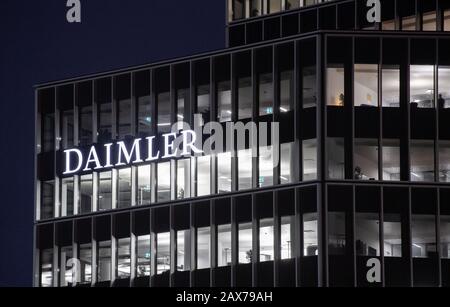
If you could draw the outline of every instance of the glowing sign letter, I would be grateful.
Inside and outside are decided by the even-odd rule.
[[[140,148],[140,143],[142,139],[136,139],[133,144],[131,151],[129,153],[124,142],[123,141],[116,143],[119,147],[118,160],[118,164],[117,162],[116,166],[123,166],[131,163],[131,160],[134,153],[136,157],[136,159],[132,162],[135,163],[140,163],[144,161],[141,159]],[[125,156],[126,163],[122,162],[122,155]]]
[[[66,166],[65,171],[63,174],[65,175],[72,174],[76,173],[81,169],[83,160],[82,153],[80,150],[76,149],[69,149],[71,150],[66,150],[64,151],[66,160]],[[78,163],[76,168],[75,169],[71,169],[71,154],[76,154],[78,159]]]
[[[185,156],[190,155],[192,151],[196,154],[200,154],[204,152],[203,151],[197,148],[195,145],[197,138],[197,136],[195,132],[191,130],[187,130],[181,132],[183,136],[183,151],[181,155]],[[190,143],[189,140],[189,134],[191,137]]]
[[[92,146],[88,157],[84,171],[88,171],[92,168],[88,168],[91,163],[95,163],[96,167],[95,168],[96,170],[101,169],[103,168],[100,163],[99,159],[95,146]]]
[[[160,155],[160,151],[157,152],[155,156],[153,153],[153,147],[155,136],[151,136],[153,137],[147,137],[146,139],[148,143],[148,157],[146,160],[146,162],[154,161],[158,159],[159,159]]]
[[[174,140],[173,139],[171,143],[170,140],[170,138],[176,139],[177,135],[176,133],[170,133],[168,134],[163,134],[164,140],[165,147],[164,145],[165,152],[165,155],[161,158],[173,158],[177,156],[177,151],[176,149],[173,153],[174,144]]]

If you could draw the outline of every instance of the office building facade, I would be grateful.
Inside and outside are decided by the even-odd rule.
[[[216,52],[36,86],[36,220],[35,224],[34,283],[37,287],[87,286],[92,287],[233,287],[286,286],[292,287],[349,286],[450,286],[450,0],[381,0],[381,22],[369,22],[367,1],[353,0],[322,1],[258,0],[231,0],[227,2],[227,48]],[[154,144],[139,143],[144,153],[165,147],[164,136],[170,133],[172,125],[182,121],[194,125],[195,114],[201,115],[203,126],[214,121],[225,127],[230,122],[279,124],[279,137],[253,145],[248,141],[214,154],[176,157],[162,156],[152,159],[138,159],[134,141],[154,138]],[[83,157],[92,166],[66,162],[69,150]],[[120,163],[120,154],[128,161]]]

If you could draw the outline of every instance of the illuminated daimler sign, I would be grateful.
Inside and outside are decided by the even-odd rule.
[[[103,154],[99,154],[99,148],[95,145],[91,147],[87,155],[77,148],[65,150],[64,155],[65,162],[63,175],[75,174],[79,172],[86,172],[108,168],[117,167],[140,163],[156,161],[160,159],[166,159],[190,156],[193,154],[200,154],[204,152],[194,145],[197,140],[197,136],[195,132],[191,130],[186,130],[179,133],[162,134],[163,150],[155,150],[155,144],[159,143],[155,136],[134,139],[130,147],[123,141],[105,144],[102,149]]]

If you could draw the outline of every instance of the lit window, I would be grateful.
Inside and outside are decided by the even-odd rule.
[[[293,216],[283,216],[281,219],[281,259],[290,259],[294,258],[294,242],[295,244],[294,237],[295,239],[294,233],[295,217]]]
[[[130,238],[120,238],[122,239],[118,239],[117,250],[118,248],[117,255],[118,255],[117,262],[117,277],[120,279],[124,278],[128,278],[130,277],[131,269],[131,259],[130,255],[131,251],[130,242]]]
[[[416,29],[416,16],[410,16],[406,17],[403,17],[402,20],[402,30],[407,31],[415,31]]]
[[[80,268],[81,278],[80,283],[82,284],[91,283],[92,279],[92,246],[91,242],[86,244],[80,244],[79,247],[79,252]]]
[[[137,277],[150,276],[151,268],[151,260],[150,239],[151,239],[150,235],[145,235],[137,237],[137,269],[136,271]]]
[[[168,271],[170,271],[170,234],[169,232],[167,233],[161,233],[157,234],[157,275],[162,274]]]
[[[252,224],[250,223],[247,223],[239,225],[238,244],[239,245],[238,250],[239,251],[238,256],[239,263],[243,264],[250,263],[251,263],[253,258],[252,241]]]
[[[311,140],[307,140],[303,141],[303,181],[316,180],[317,178],[317,142],[316,138]],[[291,150],[291,155],[293,153]]]
[[[344,212],[330,212],[328,215],[328,249],[330,255],[341,255],[345,254],[346,248],[346,217]]]
[[[157,184],[158,184],[157,188],[158,202],[170,201],[171,197],[171,167],[170,162],[166,162],[164,163],[159,163],[158,166],[157,175],[158,173],[157,179],[158,177]]]
[[[344,89],[344,76],[345,76],[343,67],[329,67],[327,70],[327,105],[334,106],[343,107],[345,102]]]
[[[274,167],[273,154],[272,149],[274,148],[271,146],[263,146],[265,147],[260,147],[259,158],[259,186],[262,187],[272,186],[273,184],[273,171]]]
[[[197,196],[203,196],[211,194],[210,179],[211,169],[211,156],[203,156],[197,158]]]
[[[239,190],[244,190],[253,188],[252,187],[252,168],[253,170],[252,163],[252,149],[248,149],[246,150],[240,150],[238,153],[238,158],[239,180]]]
[[[104,241],[98,243],[98,249],[97,272],[97,281],[99,282],[110,281],[111,279],[111,241]]]
[[[259,240],[260,250],[260,262],[273,261],[274,257],[274,231],[273,218],[266,219],[260,220],[260,236]]]
[[[136,198],[137,198],[136,202],[138,206],[142,205],[146,205],[151,203],[151,196],[152,192],[151,185],[151,166],[149,165],[144,165],[146,166],[141,166],[137,167],[137,189]]]
[[[411,65],[410,70],[410,84],[411,108],[435,108],[434,97],[434,75],[435,73],[434,66],[430,65]]]
[[[41,273],[40,280],[40,286],[43,287],[52,287],[53,285],[53,249],[49,249],[41,251],[40,260],[40,269]]]
[[[218,180],[217,178],[218,186],[218,193],[224,193],[231,192],[231,185],[232,181],[231,176],[231,154],[229,153],[222,153],[217,155],[218,171]]]
[[[355,220],[356,249],[356,254],[359,256],[374,256],[372,257],[380,256],[379,222],[379,215],[375,213],[356,213]]]
[[[203,269],[210,268],[210,242],[211,238],[210,231],[210,227],[206,227],[202,228],[197,229],[197,269]]]
[[[218,228],[217,248],[218,252],[217,254],[218,262],[218,267],[222,267],[231,265],[232,260],[231,239],[231,226],[232,225],[229,224],[225,225],[219,225]]]
[[[448,259],[450,259],[450,216],[446,215],[441,215],[440,227],[441,231],[440,239],[441,243],[441,258]]]
[[[434,11],[432,12],[430,12],[424,13],[422,18],[423,22],[423,31],[436,31],[437,26],[436,19],[436,12]]]
[[[328,160],[328,174],[330,179],[345,179],[345,171],[344,148],[344,138],[328,138],[327,142]]]
[[[190,230],[182,230],[177,232],[177,271],[189,271],[190,269],[191,262],[190,257],[190,247],[191,241]]]
[[[384,219],[383,225],[384,241],[384,257],[402,257],[402,245],[401,218],[399,214],[385,214]]]
[[[105,172],[99,173],[99,186],[98,207],[99,211],[108,210],[112,209],[112,173],[110,170],[109,172]]]
[[[354,105],[362,107],[378,107],[378,65],[372,64],[355,64],[354,71]]]
[[[123,208],[132,206],[131,205],[131,168],[127,168],[125,169],[120,169],[118,172],[118,180],[119,178],[118,187],[118,208]]]
[[[192,160],[188,159],[177,160],[177,198],[180,199],[189,198],[191,195],[190,190],[191,174],[190,167],[191,161]]]
[[[356,139],[354,149],[354,161],[355,165],[354,174],[354,180],[378,180],[378,140],[372,139]]]
[[[384,66],[382,70],[382,107],[400,107],[400,70],[398,66]]]
[[[400,141],[396,139],[383,139],[383,154],[382,152],[383,158],[383,180],[388,181],[400,181]]]
[[[303,255],[306,256],[318,256],[318,220],[317,213],[308,213],[303,215],[303,236],[304,240]]]
[[[439,67],[438,74],[439,72],[438,82],[439,86],[438,95],[438,107],[441,109],[446,108],[450,108],[450,67]]]
[[[434,174],[434,141],[424,140],[412,140],[410,145],[411,167],[411,181],[420,182],[431,182],[435,181]]]
[[[434,215],[412,215],[412,220],[411,224],[412,230],[412,256],[415,258],[431,258],[436,256],[436,230],[435,226],[436,222]]]

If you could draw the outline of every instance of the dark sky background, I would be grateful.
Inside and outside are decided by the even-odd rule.
[[[223,48],[225,44],[225,0],[178,0],[174,1],[160,0],[82,0],[82,24],[69,24],[66,20],[66,0],[0,0],[0,214],[0,286],[32,286],[32,265],[34,198],[34,85],[45,82],[137,65]]]

